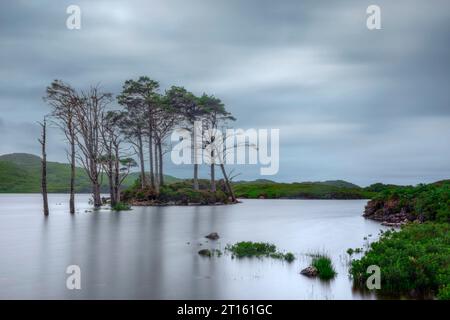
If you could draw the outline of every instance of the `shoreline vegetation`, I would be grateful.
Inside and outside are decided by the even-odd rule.
[[[355,286],[363,289],[368,278],[371,274],[366,272],[368,267],[372,265],[378,266],[381,271],[381,288],[378,293],[382,296],[399,297],[418,299],[436,298],[450,301],[450,180],[443,180],[432,184],[402,187],[389,185],[379,185],[377,195],[367,204],[363,216],[390,226],[401,227],[399,231],[391,230],[383,233],[381,237],[377,242],[373,242],[362,258],[351,262],[350,272],[353,277]]]
[[[192,189],[192,180],[187,180],[164,185],[160,187],[157,192],[154,188],[148,187],[142,188],[138,179],[133,187],[124,190],[121,194],[121,198],[123,202],[133,206],[142,206],[191,205],[221,205],[237,203],[238,201],[232,198],[227,191],[226,183],[222,180],[217,181],[215,187],[216,191],[211,191],[211,186],[208,180],[198,179],[198,190]]]

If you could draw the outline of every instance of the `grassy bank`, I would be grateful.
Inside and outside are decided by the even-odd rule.
[[[343,181],[326,181],[324,182],[311,182],[293,183],[257,182],[246,182],[234,184],[234,188],[236,196],[242,198],[256,199],[260,198],[271,199],[358,199],[369,199],[376,193],[368,191],[353,184]]]

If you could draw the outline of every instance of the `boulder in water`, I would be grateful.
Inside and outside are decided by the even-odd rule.
[[[204,237],[209,239],[211,240],[215,240],[219,239],[219,236],[217,232],[213,232]]]
[[[300,274],[310,277],[316,277],[318,275],[318,271],[314,266],[310,266],[300,271]]]
[[[202,256],[210,257],[212,256],[212,252],[208,249],[203,249],[199,251],[198,250],[198,254]]]

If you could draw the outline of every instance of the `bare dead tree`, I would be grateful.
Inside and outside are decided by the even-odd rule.
[[[229,154],[234,155],[234,150],[241,148],[252,148],[257,150],[257,146],[255,144],[245,141],[239,143],[235,141],[235,135],[229,135],[225,134],[222,138],[215,141],[211,144],[211,148],[213,149],[215,154],[219,160],[215,165],[219,165],[222,173],[227,191],[233,202],[236,202],[237,200],[232,187],[232,180],[239,174],[234,174],[232,169],[228,174],[225,167],[226,160]],[[222,124],[221,132],[226,132],[224,124]]]
[[[100,193],[102,166],[101,159],[103,151],[103,147],[101,135],[102,117],[108,105],[112,100],[112,94],[101,91],[99,85],[91,86],[89,90],[81,92],[81,106],[75,109],[76,127],[76,138],[77,146],[80,152],[77,155],[77,159],[85,170],[91,182],[94,205],[95,208],[99,208],[102,204]]]
[[[46,138],[47,130],[47,125],[45,117],[42,123],[39,123],[41,127],[41,138],[39,139],[38,140],[41,145],[42,158],[41,163],[41,191],[43,199],[43,211],[45,216],[49,215],[48,197],[47,186],[47,169],[46,150],[46,146],[47,136]]]
[[[46,89],[46,95],[43,99],[52,107],[51,116],[54,120],[52,122],[64,133],[69,145],[69,151],[67,152],[71,168],[70,173],[70,192],[69,209],[71,214],[75,214],[75,185],[76,163],[76,149],[75,145],[76,141],[75,118],[75,109],[81,106],[81,99],[75,90],[69,85],[60,80],[54,80]]]
[[[110,200],[111,206],[114,206],[120,202],[120,191],[122,183],[128,175],[131,168],[137,166],[137,163],[131,158],[121,158],[121,148],[125,138],[121,134],[121,122],[124,118],[124,113],[116,111],[109,111],[102,115],[102,120],[101,133],[104,153],[101,159],[104,171],[108,177],[110,193]]]
[[[215,171],[216,159],[218,155],[213,145],[215,145],[219,126],[223,126],[228,121],[235,121],[235,118],[226,110],[224,105],[221,100],[213,96],[203,94],[199,99],[199,104],[204,114],[204,119],[203,124],[205,135],[205,148],[209,149],[210,169],[210,183],[212,192],[216,192]]]

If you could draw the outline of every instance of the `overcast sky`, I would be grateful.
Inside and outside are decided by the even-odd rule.
[[[267,178],[279,181],[301,181],[343,179],[362,185],[378,182],[409,184],[434,181],[450,177],[450,1],[384,1],[379,0],[329,1],[196,0],[98,1],[33,1],[1,0],[0,5],[0,154],[19,152],[39,154],[37,121],[49,110],[42,99],[46,86],[55,78],[61,79],[80,89],[100,81],[104,89],[117,94],[125,80],[145,75],[160,81],[162,89],[175,85],[181,85],[198,95],[205,92],[219,96],[237,119],[234,128],[280,128],[280,170],[276,176],[258,176],[259,166],[241,166],[236,170],[242,173],[239,179]],[[48,155],[52,161],[66,161],[64,144],[57,132],[52,132]],[[79,5],[82,11],[81,30],[67,30],[66,25],[66,7],[71,4]],[[366,9],[371,3],[381,6],[381,30],[368,30],[366,26]],[[182,177],[189,177],[191,169],[167,164],[167,173]]]

